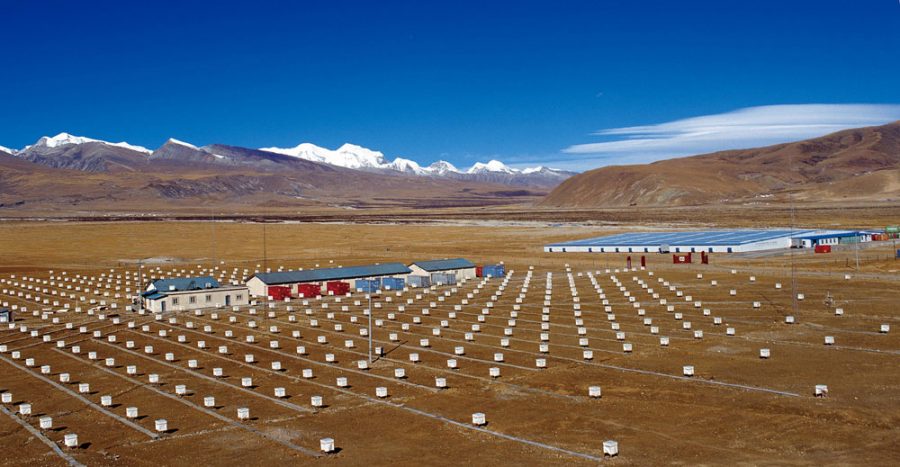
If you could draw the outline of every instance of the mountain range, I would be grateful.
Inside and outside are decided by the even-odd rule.
[[[584,208],[638,206],[671,206],[722,203],[738,204],[795,201],[803,202],[894,201],[900,199],[900,121],[884,125],[845,130],[817,138],[759,148],[724,151],[701,155],[664,160],[648,164],[603,167],[573,176],[556,187],[540,204],[546,207]]]
[[[269,170],[292,168],[309,168],[310,166],[296,161],[306,161],[350,169],[375,173],[446,178],[465,181],[494,183],[519,186],[551,188],[575,173],[543,167],[520,169],[510,167],[497,160],[476,164],[463,172],[450,163],[441,159],[424,168],[413,160],[397,157],[391,162],[381,152],[347,143],[334,151],[306,142],[292,148],[270,148],[253,149],[217,144],[200,147],[171,138],[155,151],[123,142],[114,143],[63,133],[50,137],[44,136],[35,143],[20,150],[0,149],[17,157],[39,164],[55,168],[64,168],[93,172],[146,169],[152,169],[153,162],[159,160],[234,167],[238,166]]]
[[[476,208],[512,205],[526,208],[618,208],[726,204],[733,205],[783,203],[895,202],[900,199],[900,123],[846,130],[817,138],[759,148],[725,151],[636,165],[610,166],[576,174],[543,168],[516,170],[496,161],[476,164],[464,171],[443,160],[425,167],[403,157],[389,161],[382,153],[350,144],[331,150],[305,143],[293,148],[255,149],[219,144],[200,147],[172,139],[153,151],[126,143],[113,143],[65,134],[41,138],[34,144],[15,151],[0,148],[0,214],[22,212],[75,215],[82,213],[205,213],[296,213],[298,209],[317,208],[337,209],[394,208],[418,210],[436,208]]]
[[[42,137],[35,143],[19,150],[0,150],[0,215],[7,210],[60,214],[109,212],[142,214],[156,212],[218,212],[227,213],[290,212],[299,208],[355,209],[360,208],[391,208],[474,207],[534,202],[572,173],[540,168],[525,170],[512,169],[496,161],[477,165],[464,173],[443,160],[424,169],[413,161],[398,159],[388,163],[381,153],[349,144],[333,151],[306,144],[294,154],[220,144],[199,147],[173,138],[153,151],[126,143],[114,143],[62,133],[53,137]]]

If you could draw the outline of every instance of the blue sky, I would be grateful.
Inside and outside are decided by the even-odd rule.
[[[59,131],[156,148],[170,136],[200,145],[218,142],[251,147],[290,146],[306,141],[330,148],[349,142],[427,163],[441,157],[461,166],[493,158],[520,165],[546,164],[581,169],[613,163],[634,162],[729,146],[795,139],[842,127],[900,119],[900,4],[897,0],[708,2],[592,1],[535,2],[527,1],[432,2],[414,1],[220,2],[156,1],[28,2],[0,0],[0,60],[0,145],[18,148]],[[683,144],[683,135],[709,130],[683,121],[699,117],[719,130],[736,112],[751,129],[770,126],[768,120],[791,123],[756,139],[746,128],[736,140],[726,131],[704,144]],[[654,150],[636,149],[629,139],[673,139],[669,146],[653,140]],[[795,106],[791,104],[884,104],[879,106]]]

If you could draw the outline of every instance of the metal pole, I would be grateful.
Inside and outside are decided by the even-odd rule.
[[[368,345],[368,359],[370,364],[374,363],[373,362],[372,331],[372,317],[373,313],[372,308],[372,295],[370,290],[368,294]],[[371,281],[369,286],[371,289]],[[372,280],[370,277],[370,281]]]
[[[142,260],[138,260],[139,276],[139,282],[137,287],[138,297],[138,312],[143,311],[143,275]]]
[[[263,272],[265,272],[267,268],[267,259],[266,226],[265,219],[263,219],[263,226],[262,224],[263,230],[263,256],[264,254],[263,263]]]

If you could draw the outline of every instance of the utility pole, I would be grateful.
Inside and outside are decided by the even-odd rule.
[[[372,335],[373,331],[372,326],[373,321],[372,317],[373,313],[372,302],[372,295],[371,290],[369,290],[368,297],[368,360],[371,365],[373,362],[373,339]],[[369,278],[370,282],[373,278]],[[369,286],[371,289],[371,281]]]
[[[263,273],[267,268],[267,247],[266,223],[264,218],[262,222],[263,232]]]
[[[799,309],[799,302],[797,296],[796,268],[794,254],[794,235],[796,218],[795,217],[795,209],[792,183],[793,179],[793,157],[790,151],[788,155],[789,171],[789,184],[791,191],[787,192],[790,199],[790,219],[791,223],[790,230],[790,244],[791,282],[792,304],[792,309],[794,313],[797,313]]]
[[[143,308],[143,271],[142,260],[138,260],[139,278],[139,282],[137,287],[138,299],[138,309],[139,315]]]
[[[211,223],[212,243],[212,258],[213,268],[215,268],[217,264],[216,258],[217,254],[216,241],[215,219],[214,216],[210,218]]]

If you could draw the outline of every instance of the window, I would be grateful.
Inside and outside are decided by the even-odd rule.
[[[196,302],[196,297],[194,296],[190,296],[189,299],[189,304],[195,304]]]
[[[237,301],[241,301],[243,298],[242,294],[238,294],[237,296],[236,294],[236,299]]]
[[[208,294],[205,297],[205,302],[207,303],[211,303],[212,301],[212,295]]]
[[[173,297],[172,300],[172,304],[174,305],[178,305],[179,303],[179,299],[177,297]]]
[[[728,253],[732,253],[733,252],[732,247],[728,247],[727,250]]]
[[[644,250],[645,253],[648,253],[649,252],[649,248],[645,247]]]

